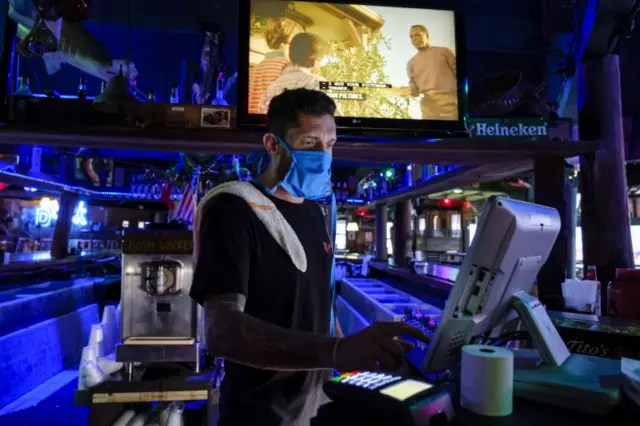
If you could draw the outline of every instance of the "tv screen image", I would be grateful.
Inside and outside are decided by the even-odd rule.
[[[288,89],[305,88],[323,91],[335,100],[338,107],[337,116],[367,119],[459,121],[458,76],[456,62],[456,21],[454,11],[299,1],[251,0],[247,114],[266,114],[270,99]]]

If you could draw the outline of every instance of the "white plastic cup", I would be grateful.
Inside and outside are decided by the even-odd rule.
[[[80,366],[84,365],[86,362],[91,361],[95,363],[99,362],[97,356],[96,352],[95,347],[91,346],[87,346],[83,348],[80,364]]]
[[[127,410],[114,422],[112,426],[128,426],[129,422],[135,417],[135,412],[132,410]]]
[[[116,329],[117,328],[116,311],[116,307],[112,305],[108,306],[105,306],[104,309],[101,323],[103,327],[104,333],[104,349],[105,355],[110,354],[114,352],[117,341],[117,337],[118,333]]]
[[[99,358],[104,356],[104,330],[101,324],[93,324],[90,335],[89,340],[88,346],[93,346],[96,352],[96,356]]]
[[[167,424],[166,426],[184,426],[183,411],[184,413],[185,406],[183,402],[173,402],[170,406],[169,414]]]
[[[79,385],[79,389],[88,389],[96,386],[107,381],[108,381],[108,376],[99,368],[97,364],[91,361],[88,361],[81,366],[80,372]]]

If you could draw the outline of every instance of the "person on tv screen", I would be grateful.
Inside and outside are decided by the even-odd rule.
[[[326,399],[322,388],[324,382],[331,379],[333,370],[348,372],[358,369],[391,371],[401,366],[406,352],[412,350],[413,344],[396,338],[404,335],[427,343],[428,335],[404,322],[379,322],[345,338],[332,310],[335,289],[332,285],[333,243],[320,205],[315,201],[331,194],[332,151],[337,139],[334,101],[323,92],[304,89],[292,89],[274,97],[267,112],[267,131],[263,137],[264,148],[271,161],[265,173],[250,184],[264,199],[259,205],[233,193],[223,193],[200,205],[194,222],[195,270],[190,295],[204,310],[208,348],[212,355],[225,360],[225,374],[220,390],[218,426],[297,426],[308,425]],[[283,242],[265,226],[265,220],[278,225],[287,234]],[[300,248],[283,249],[295,240]]]
[[[408,63],[407,70],[412,97],[422,96],[420,104],[423,120],[457,120],[458,116],[456,58],[452,50],[445,47],[431,46],[428,29],[422,25],[413,25],[410,30],[410,38],[413,45],[418,51]]]
[[[249,84],[249,101],[248,112],[251,114],[261,114],[260,103],[264,96],[266,90],[272,82],[279,78],[283,71],[290,65],[289,58],[289,46],[292,38],[297,34],[303,31],[302,27],[297,23],[287,18],[270,18],[265,26],[264,35],[266,43],[271,51],[266,53],[263,60],[255,66]]]
[[[316,34],[308,33],[300,33],[293,37],[289,49],[289,58],[292,64],[286,68],[280,77],[271,84],[268,88],[262,103],[262,112],[266,113],[271,99],[287,90],[302,88],[313,90],[319,90],[321,81],[326,81],[326,79],[317,74],[321,62],[324,58],[326,54],[328,46],[324,40]]]

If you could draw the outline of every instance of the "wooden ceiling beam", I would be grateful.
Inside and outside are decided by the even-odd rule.
[[[594,152],[598,146],[597,142],[527,141],[515,140],[481,140],[465,138],[445,139],[429,142],[407,139],[380,142],[372,137],[341,137],[334,150],[335,159],[359,162],[374,163],[458,164],[473,165],[514,162],[532,159],[537,156],[548,155],[569,157]],[[76,128],[39,129],[33,126],[11,126],[0,127],[0,143],[126,149],[178,152],[243,155],[263,149],[260,133],[236,130],[134,129],[126,127]]]

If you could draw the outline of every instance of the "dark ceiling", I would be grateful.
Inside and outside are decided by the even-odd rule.
[[[369,0],[365,3],[426,7],[442,5],[448,7],[459,5],[464,12],[468,51],[467,58],[469,79],[473,81],[510,69],[522,71],[524,83],[534,86],[546,83],[546,95],[551,102],[558,99],[563,79],[555,72],[565,57],[561,49],[555,48],[554,36],[563,35],[571,39],[577,5],[588,0],[492,0],[488,1],[466,0],[405,0],[394,2],[387,0]],[[238,53],[238,17],[241,1],[205,0],[98,0],[93,19],[86,23],[87,28],[100,37],[117,38],[118,52],[113,52],[113,56],[124,57],[128,48],[127,37],[131,37],[131,50],[136,51],[153,51],[155,55],[170,56],[180,50],[177,44],[185,34],[199,34],[200,23],[204,21],[215,22],[223,28],[227,42],[225,57],[230,69],[236,69]],[[640,82],[637,77],[640,73],[640,30],[636,30],[633,36],[627,43],[621,61],[625,116],[639,119],[632,136],[640,142]],[[148,77],[170,82],[176,77],[164,74],[180,72],[180,61],[167,62],[172,66],[154,70]],[[575,116],[575,102],[567,108],[565,116]],[[0,4],[0,13],[9,4],[3,0]],[[229,100],[233,103],[236,97],[232,95]],[[55,81],[57,87],[63,83]],[[77,78],[71,83],[77,85]]]

